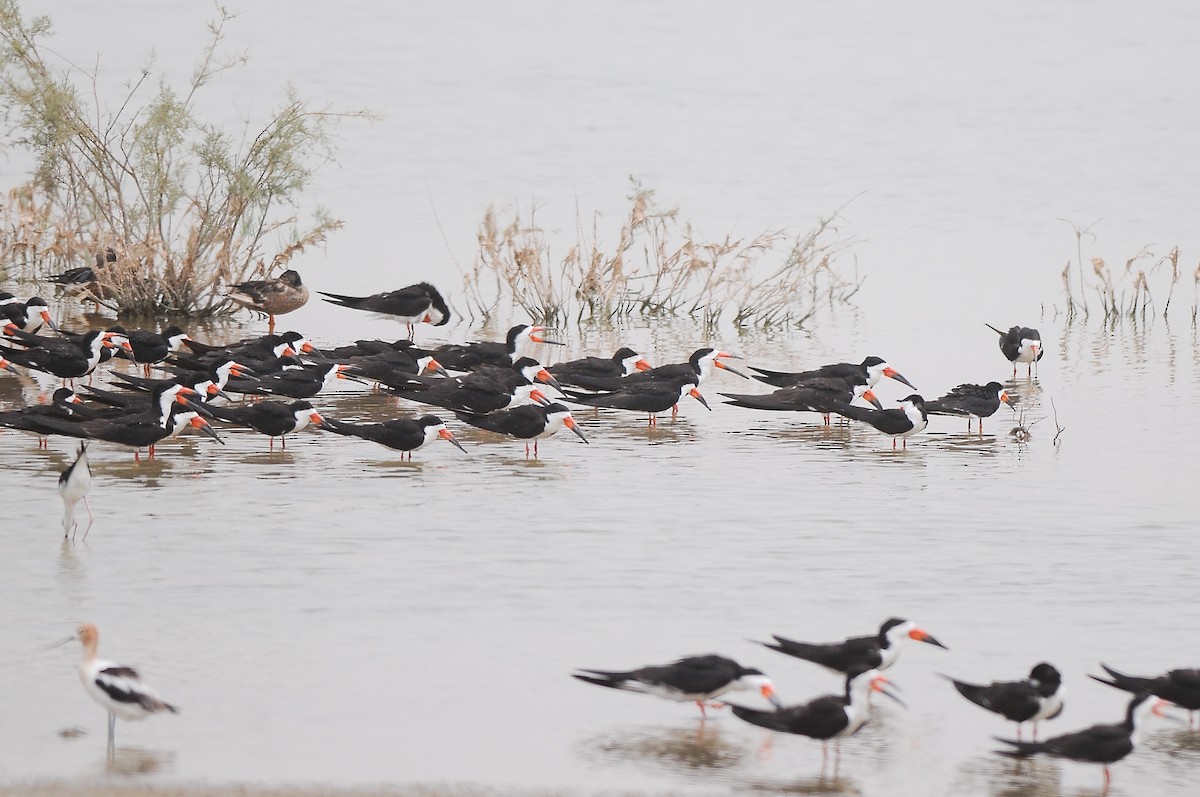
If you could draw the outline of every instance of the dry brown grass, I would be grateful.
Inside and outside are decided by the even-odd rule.
[[[840,237],[836,214],[794,240],[781,231],[765,231],[750,239],[701,240],[690,225],[680,221],[678,208],[658,209],[653,202],[653,193],[636,185],[629,209],[611,246],[602,245],[598,214],[585,235],[581,227],[576,239],[557,260],[547,231],[537,224],[535,208],[526,221],[516,209],[504,215],[489,208],[478,229],[478,257],[462,277],[470,311],[486,318],[514,304],[536,321],[548,324],[613,319],[630,316],[689,316],[713,326],[725,317],[740,326],[803,325],[821,306],[849,302],[863,281],[843,275],[835,266],[852,242]],[[767,258],[786,246],[786,254],[770,265]]]
[[[1082,228],[1072,223],[1077,245],[1076,261],[1067,261],[1061,274],[1068,318],[1088,317],[1092,308],[1088,297],[1094,297],[1106,321],[1124,318],[1144,319],[1153,312],[1169,320],[1170,308],[1176,289],[1184,279],[1181,251],[1177,245],[1164,255],[1157,255],[1148,247],[1125,259],[1122,267],[1110,267],[1104,257],[1087,256],[1089,267],[1085,268],[1085,243],[1094,244],[1096,239],[1090,228]],[[1191,321],[1195,326],[1200,305],[1200,263],[1192,273],[1193,298],[1191,308]],[[1078,273],[1078,285],[1072,278],[1073,271]]]

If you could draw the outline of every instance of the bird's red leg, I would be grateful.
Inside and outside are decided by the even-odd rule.
[[[286,437],[285,435],[281,435],[281,448],[282,450],[286,450]]]
[[[268,314],[269,322],[269,327],[268,334],[274,334],[275,326],[275,320],[273,314]]]

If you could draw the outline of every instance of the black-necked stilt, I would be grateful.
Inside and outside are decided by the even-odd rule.
[[[706,707],[720,707],[720,703],[710,706],[708,702],[728,692],[755,690],[777,707],[781,705],[776,695],[773,681],[759,670],[742,666],[733,660],[716,654],[684,657],[666,665],[648,666],[626,671],[614,671],[582,669],[572,675],[581,681],[611,688],[648,694],[678,702],[694,702],[700,709],[702,716],[706,716]]]
[[[913,622],[898,618],[891,618],[882,624],[878,633],[874,635],[850,638],[836,643],[809,643],[797,641],[774,634],[775,643],[760,643],[767,647],[794,657],[810,661],[835,672],[846,673],[855,667],[885,670],[895,662],[904,644],[910,640],[926,643],[945,649],[947,647]]]
[[[76,504],[82,500],[88,513],[89,522],[83,536],[84,542],[94,520],[87,497],[90,490],[92,477],[87,451],[87,441],[81,441],[76,459],[71,465],[60,474],[58,481],[58,491],[64,506],[63,526],[64,538],[70,534],[73,540],[79,524],[74,515]]]
[[[97,652],[99,633],[93,624],[82,624],[75,634],[58,645],[79,639],[83,647],[83,659],[79,666],[80,677],[86,693],[108,712],[108,747],[112,750],[115,739],[115,721],[118,717],[128,721],[140,720],[155,713],[165,712],[177,713],[177,708],[161,699],[155,691],[142,680],[138,672],[132,668],[118,665],[98,658]]]
[[[357,297],[317,291],[325,300],[340,306],[361,310],[399,321],[407,326],[409,337],[413,338],[414,324],[427,323],[438,327],[449,322],[450,312],[443,298],[436,288],[427,282],[422,282],[396,290],[363,297]]]
[[[982,436],[982,419],[992,416],[998,410],[1001,403],[1013,406],[1003,385],[993,380],[985,385],[971,384],[960,384],[940,398],[925,402],[925,410],[928,415],[945,415],[964,416],[968,418],[968,434],[971,429],[971,418],[979,419],[979,432]]]
[[[485,414],[475,414],[456,412],[456,417],[467,424],[489,431],[525,440],[526,458],[529,454],[529,440],[534,441],[533,455],[538,457],[538,441],[553,435],[564,425],[584,442],[589,443],[567,407],[560,403],[553,402],[547,405],[527,405]]]
[[[860,364],[840,363],[825,365],[813,370],[798,372],[783,372],[751,367],[756,373],[755,378],[768,384],[784,387],[817,379],[826,379],[830,378],[846,380],[853,384],[864,380],[868,386],[873,388],[882,378],[886,377],[898,381],[915,390],[915,386],[893,368],[887,361],[875,356],[868,356]]]
[[[1141,692],[1133,697],[1128,706],[1124,721],[1119,723],[1094,725],[1082,730],[1058,736],[1042,741],[1020,741],[995,737],[997,741],[1012,746],[1012,750],[1000,750],[995,752],[1009,757],[1020,758],[1041,754],[1087,763],[1094,763],[1103,765],[1105,789],[1111,783],[1109,766],[1127,756],[1137,746],[1139,733],[1150,714],[1161,716],[1161,704],[1148,692]]]
[[[1185,668],[1173,669],[1160,676],[1134,676],[1123,674],[1101,663],[1101,666],[1110,677],[1106,678],[1092,675],[1088,677],[1105,684],[1129,692],[1149,692],[1157,697],[1175,704],[1189,711],[1189,729],[1193,726],[1194,715],[1200,710],[1200,668]]]
[[[435,415],[425,415],[414,419],[393,419],[378,423],[353,423],[327,418],[322,419],[321,427],[344,436],[351,436],[371,441],[392,449],[407,453],[409,460],[412,456],[412,452],[437,439],[444,439],[465,453],[465,450],[440,418]]]
[[[878,410],[841,403],[835,411],[842,416],[866,423],[892,439],[894,451],[898,440],[903,440],[903,447],[907,449],[907,437],[922,431],[928,426],[928,419],[923,398],[917,394],[912,394],[900,400],[900,407],[893,409]]]
[[[767,711],[736,705],[731,706],[733,713],[741,719],[755,725],[777,731],[805,736],[822,741],[822,761],[827,757],[829,740],[835,740],[835,751],[840,757],[840,740],[857,732],[868,719],[868,696],[873,691],[881,692],[903,705],[902,701],[887,687],[888,679],[877,670],[856,666],[847,673],[844,693],[840,695],[824,695],[806,703],[780,708],[775,711]]]
[[[309,292],[297,271],[289,269],[272,279],[248,281],[231,285],[227,298],[253,311],[264,314],[268,317],[269,323],[268,333],[273,335],[275,326],[275,317],[294,311],[304,306],[309,298]]]
[[[1028,365],[1027,377],[1032,373],[1033,365],[1043,357],[1044,353],[1040,334],[1038,330],[1026,327],[1014,326],[1005,332],[989,324],[984,325],[999,335],[999,347],[1006,359],[1013,364],[1013,378],[1017,373],[1017,363],[1024,363]]]
[[[1021,740],[1021,724],[1031,721],[1033,740],[1037,741],[1037,723],[1042,720],[1056,718],[1063,710],[1064,689],[1060,672],[1050,664],[1043,662],[1034,666],[1026,679],[1018,681],[1002,681],[981,685],[969,683],[945,676],[966,699],[987,710],[1000,715],[1017,724],[1017,739]]]

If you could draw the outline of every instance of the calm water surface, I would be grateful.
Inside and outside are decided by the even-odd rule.
[[[1123,696],[1085,678],[1100,662],[1146,673],[1197,664],[1193,493],[1199,353],[1186,284],[1170,320],[1066,323],[1057,275],[1075,247],[1066,219],[1099,224],[1091,252],[1118,264],[1150,244],[1158,255],[1177,243],[1195,264],[1199,115],[1190,56],[1200,23],[1187,4],[1012,4],[978,17],[955,4],[847,9],[786,4],[526,4],[520,13],[485,3],[378,8],[259,2],[236,22],[230,45],[251,48],[251,72],[212,101],[232,118],[263,112],[289,79],[319,100],[384,110],[378,124],[346,127],[340,164],[322,173],[319,200],[350,223],[326,250],[296,264],[315,289],[371,292],[433,278],[461,305],[455,262],[471,262],[476,221],[489,203],[539,202],[570,231],[577,208],[619,212],[632,173],[713,237],[797,225],[847,202],[858,267],[869,279],[855,306],[822,316],[810,331],[706,334],[688,322],[566,331],[566,350],[541,352],[548,361],[632,345],[660,364],[712,342],[770,369],[884,355],[929,398],[961,382],[1008,378],[1010,370],[983,323],[1040,325],[1048,347],[1037,381],[1016,380],[1031,441],[1011,439],[1012,416],[1001,412],[972,439],[959,419],[937,419],[901,453],[867,427],[822,429],[818,419],[727,408],[717,394],[758,389],[722,372],[703,387],[715,410],[688,403],[679,419],[649,432],[635,414],[579,412],[590,446],[566,435],[544,442],[540,461],[526,461],[521,446],[454,425],[469,453],[438,443],[407,462],[373,444],[306,431],[274,454],[254,432],[168,444],[153,464],[97,444],[88,544],[61,545],[55,479],[73,447],[58,438],[42,453],[28,437],[0,433],[4,629],[0,780],[105,778],[103,713],[82,695],[74,670],[77,648],[41,649],[84,619],[101,627],[103,655],[137,666],[183,713],[118,728],[120,747],[149,771],[132,782],[467,783],[588,793],[776,791],[823,794],[1092,794],[1101,774],[1083,766],[1040,761],[1017,768],[989,752],[1010,726],[963,701],[936,673],[977,680],[1019,677],[1043,659],[1063,670],[1070,692],[1057,732],[1121,716]],[[692,707],[591,688],[566,677],[573,667],[624,668],[711,650],[768,671],[789,703],[841,688],[829,673],[748,642],[776,633],[820,641],[869,632],[892,614],[916,619],[951,648],[909,650],[892,671],[910,706],[877,705],[871,723],[844,746],[840,777],[821,779],[818,744],[770,734],[721,713],[701,726]],[[25,7],[55,16],[63,55],[123,76],[156,44],[163,64],[185,75],[207,12],[133,1],[95,7],[74,1]],[[1114,794],[1193,794],[1200,779],[1200,738],[1163,723],[1115,772]],[[323,343],[402,335],[396,326],[315,302],[286,321]],[[350,387],[317,400],[321,411],[337,418],[379,418],[416,408]],[[500,323],[420,330],[422,342],[500,337]],[[23,404],[51,385],[0,375],[0,407]],[[223,340],[263,330],[251,323],[195,333]],[[892,382],[879,391],[888,404],[910,391]],[[90,731],[78,740],[55,735],[69,725]]]

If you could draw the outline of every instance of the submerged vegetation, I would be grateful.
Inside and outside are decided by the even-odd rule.
[[[101,109],[99,76],[59,62],[42,43],[52,32],[49,18],[23,19],[16,0],[0,0],[0,103],[5,108],[6,144],[27,150],[36,162],[30,182],[10,190],[0,209],[0,266],[37,279],[68,268],[101,264],[92,293],[108,307],[122,315],[182,314],[208,316],[227,308],[223,286],[275,272],[306,247],[323,242],[342,223],[319,210],[306,228],[296,221],[297,203],[317,167],[332,158],[331,126],[349,114],[314,109],[291,93],[262,126],[248,124],[238,136],[197,116],[197,97],[203,88],[246,62],[245,54],[222,56],[219,51],[230,13],[221,8],[208,29],[209,39],[187,84],[177,91],[162,78],[154,85],[152,60],[127,86],[116,111]]]
[[[537,224],[533,210],[526,221],[516,209],[505,214],[489,209],[479,227],[477,258],[462,278],[470,310],[487,318],[506,305],[516,305],[540,323],[557,324],[638,316],[688,316],[713,326],[725,317],[740,326],[804,325],[823,305],[847,303],[861,287],[862,279],[842,274],[836,262],[852,243],[839,235],[837,214],[818,221],[814,228],[794,239],[778,231],[765,231],[750,239],[703,240],[690,225],[680,221],[678,208],[660,209],[654,203],[653,192],[635,183],[629,212],[620,225],[615,242],[606,248],[601,242],[598,215],[592,218],[590,237],[582,231],[556,259],[546,230]],[[768,256],[780,250],[786,253],[768,266]]]
[[[1146,318],[1150,313],[1159,314],[1167,320],[1176,290],[1185,280],[1185,270],[1189,268],[1181,262],[1182,254],[1177,245],[1164,255],[1157,255],[1147,247],[1125,260],[1123,267],[1111,268],[1103,257],[1088,256],[1088,266],[1084,266],[1085,242],[1094,243],[1096,239],[1091,229],[1072,224],[1076,242],[1076,260],[1068,260],[1061,273],[1068,320],[1088,317],[1093,309],[1088,299],[1093,296],[1106,321],[1124,318]],[[1190,312],[1192,325],[1196,325],[1200,301],[1200,262],[1191,272],[1192,298]],[[1073,272],[1079,276],[1073,280]]]

